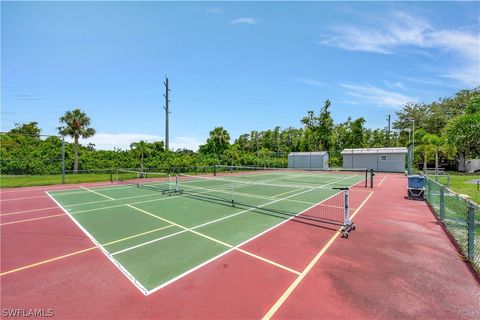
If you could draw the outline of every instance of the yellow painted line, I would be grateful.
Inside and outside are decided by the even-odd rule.
[[[0,276],[9,274],[27,269],[31,268],[51,262],[52,262],[72,256],[93,250],[99,248],[94,246],[81,250],[77,251],[64,255],[42,261],[14,269],[1,273],[0,272]],[[100,245],[102,246],[106,246],[120,242],[124,241],[151,233],[164,229],[174,226],[173,225],[169,225],[155,229],[123,238]]]
[[[325,245],[319,252],[311,261],[298,277],[294,281],[278,300],[274,304],[262,319],[266,320],[271,318],[282,305],[299,284],[311,270],[313,267],[323,255],[330,246],[331,246],[341,233],[341,228],[335,232],[335,233],[329,240]],[[373,192],[371,192],[352,215],[352,219],[364,205],[369,199],[372,196]]]
[[[381,186],[383,182],[384,182],[387,177],[387,175],[385,175],[385,176],[380,182],[378,185],[379,186]]]
[[[127,237],[117,240],[106,243],[105,244],[101,244],[101,246],[106,246],[120,242],[134,238],[145,235],[151,233],[161,230],[169,228],[175,226],[173,225],[169,225],[165,226],[155,229],[141,233],[140,233]]]
[[[235,250],[243,253],[253,257],[276,266],[290,272],[295,274],[300,275],[300,272],[292,269],[280,264],[273,261],[257,255],[242,249],[235,247]]]
[[[18,214],[29,213],[39,211],[55,209],[59,209],[59,207],[55,206],[54,207],[50,207],[35,209],[21,211],[6,213],[0,215],[1,216],[13,215]]]
[[[4,223],[0,224],[0,226],[8,225],[13,224],[27,222],[39,220],[51,218],[62,216],[66,216],[65,215],[64,213],[60,213],[62,214],[51,215],[37,218],[27,219],[15,221]]]
[[[171,224],[176,226],[187,231],[195,234],[201,237],[205,238],[229,248],[243,253],[268,263],[285,270],[296,274],[300,274],[299,272],[287,267],[267,259],[246,251],[237,247],[224,242],[189,228],[163,218],[155,215],[149,212],[131,205],[127,205],[130,207],[138,211],[153,217]]]
[[[79,188],[81,188],[88,191],[101,196],[106,198],[110,200],[116,200],[113,198],[108,196],[93,190],[82,186]]]
[[[95,245],[94,247],[92,247],[74,252],[64,255],[49,259],[45,260],[35,263],[18,268],[14,269],[1,273],[0,272],[0,276],[3,276],[9,274],[27,269],[41,265],[55,261],[62,259],[79,254],[89,251],[90,251],[97,248]]]
[[[36,196],[28,197],[19,198],[7,199],[1,199],[0,201],[12,201],[23,200],[30,199],[39,198],[48,197],[44,195],[40,196]]]

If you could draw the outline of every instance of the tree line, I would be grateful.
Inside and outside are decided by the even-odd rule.
[[[331,102],[327,99],[317,114],[310,110],[299,122],[302,127],[276,128],[259,131],[253,131],[241,135],[233,141],[227,130],[222,127],[217,127],[212,130],[204,144],[196,151],[186,149],[166,150],[163,141],[148,142],[138,141],[131,144],[129,150],[96,150],[94,145],[81,145],[79,140],[95,135],[95,129],[90,127],[91,119],[80,109],[69,110],[59,118],[60,125],[57,129],[59,136],[43,137],[37,122],[18,124],[10,131],[1,135],[1,173],[6,174],[55,174],[61,172],[62,137],[68,136],[73,139],[73,143],[65,143],[65,161],[66,169],[75,172],[84,170],[89,171],[106,168],[157,169],[177,167],[210,166],[217,164],[287,167],[287,153],[302,151],[329,151],[330,167],[338,167],[342,165],[341,151],[346,148],[385,147],[407,146],[415,140],[415,164],[422,164],[426,168],[428,162],[435,158],[438,165],[439,159],[459,159],[463,161],[480,155],[480,87],[472,90],[463,90],[448,98],[443,98],[429,104],[421,103],[408,103],[396,112],[397,118],[391,131],[384,128],[370,129],[365,127],[367,121],[362,117],[356,119],[348,118],[344,122],[335,123],[331,115]]]

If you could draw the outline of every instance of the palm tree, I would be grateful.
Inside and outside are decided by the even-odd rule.
[[[76,173],[78,172],[78,152],[79,138],[87,138],[92,137],[96,133],[94,129],[89,127],[91,120],[86,114],[86,113],[77,108],[72,111],[67,111],[63,116],[59,118],[60,123],[64,125],[57,128],[60,135],[65,136],[71,136],[74,140],[74,165],[73,172]]]
[[[438,136],[431,134],[426,134],[421,138],[423,151],[424,161],[423,167],[424,174],[427,174],[427,165],[428,159],[430,154],[436,150],[434,144],[432,143],[437,143],[437,140]],[[436,168],[438,165],[438,153],[436,153]]]
[[[441,138],[434,134],[430,134],[426,136],[428,140],[429,145],[430,145],[435,153],[435,175],[438,175],[438,156],[439,154],[443,149],[444,144]]]
[[[140,163],[140,171],[143,172],[144,170],[144,159],[147,154],[151,151],[149,144],[143,140],[140,140],[142,141],[132,143],[129,148],[131,148],[133,153],[140,157],[141,162]]]

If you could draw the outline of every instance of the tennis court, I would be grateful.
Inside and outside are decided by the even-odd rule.
[[[320,227],[329,226],[335,230],[342,228],[346,237],[355,227],[349,218],[349,186],[365,187],[368,179],[368,172],[362,171],[314,171],[253,169],[244,167],[224,167],[212,174],[159,173],[126,171],[119,172],[116,181],[110,186],[51,191],[47,193],[68,215],[75,223],[135,286],[145,295],[152,293],[231,251],[236,251],[296,274],[298,272],[280,264],[242,249],[243,245],[287,221],[311,224]]]

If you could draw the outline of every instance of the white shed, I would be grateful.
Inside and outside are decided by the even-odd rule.
[[[407,148],[401,147],[396,147],[392,148],[371,148],[349,149],[344,149],[341,153],[343,157],[343,168],[348,169],[356,169],[361,168],[374,169],[375,171],[394,172],[405,172],[405,160],[407,152]]]
[[[289,153],[288,158],[288,168],[301,168],[324,169],[328,169],[328,153],[325,151],[321,151],[319,152],[293,152]]]

